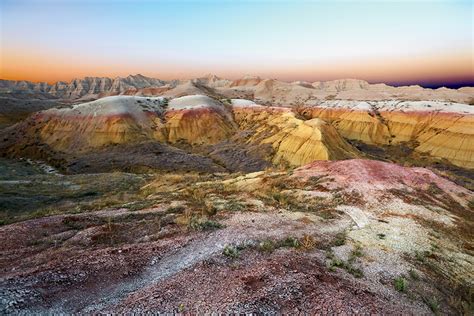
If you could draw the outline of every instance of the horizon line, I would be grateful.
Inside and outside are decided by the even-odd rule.
[[[234,81],[244,79],[245,77],[258,78],[264,80],[274,80],[282,82],[291,83],[298,81],[309,82],[307,83],[322,82],[328,82],[342,80],[353,80],[364,81],[370,84],[384,84],[395,87],[414,86],[419,86],[423,88],[432,89],[446,88],[451,89],[458,89],[464,87],[474,87],[474,78],[458,78],[461,80],[429,80],[425,81],[409,80],[384,81],[378,80],[368,80],[359,78],[345,77],[333,79],[307,80],[289,80],[267,77],[256,75],[246,74],[235,79],[231,79],[211,73],[207,73],[201,76],[167,79],[162,79],[158,77],[145,75],[141,73],[137,73],[133,74],[131,73],[127,75],[107,76],[82,76],[74,77],[68,80],[57,80],[53,81],[41,80],[16,79],[4,78],[0,78],[0,80],[13,81],[24,81],[34,83],[45,83],[49,85],[53,85],[59,82],[70,83],[75,80],[80,79],[78,80],[89,78],[108,78],[110,79],[125,78],[132,76],[142,76],[147,78],[156,79],[164,81],[170,81],[177,80],[184,81],[208,77],[209,76],[215,76],[220,79]]]

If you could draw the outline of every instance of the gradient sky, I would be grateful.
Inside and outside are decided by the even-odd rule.
[[[443,84],[474,83],[473,54],[474,50],[473,5],[471,1],[208,1],[150,1],[0,0],[1,22],[0,77],[4,79],[20,79],[52,82],[86,76],[124,76],[138,73],[163,79],[195,77],[210,73],[229,78],[237,78],[247,74],[289,80],[327,80],[345,78],[358,78],[370,81],[402,84],[419,83],[425,86]]]

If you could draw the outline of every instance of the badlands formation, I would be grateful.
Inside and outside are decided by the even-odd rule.
[[[237,130],[250,126],[254,129],[273,120],[245,123],[241,114],[247,112],[224,104],[231,99],[248,99],[262,106],[273,107],[267,112],[275,115],[277,106],[283,108],[279,124],[302,124],[300,128],[294,129],[291,134],[306,133],[312,129],[324,130],[321,136],[311,136],[329,149],[309,154],[304,151],[305,146],[287,139],[282,145],[292,142],[293,150],[301,145],[299,158],[289,158],[282,147],[273,157],[273,161],[298,165],[308,162],[313,158],[326,159],[353,157],[355,150],[340,142],[333,146],[327,144],[327,139],[338,139],[337,133],[344,139],[385,148],[403,146],[420,155],[432,157],[443,163],[470,169],[474,167],[472,127],[474,114],[473,106],[468,105],[474,102],[474,88],[468,87],[457,89],[425,89],[418,86],[394,87],[352,79],[310,83],[300,82],[287,83],[271,79],[248,77],[232,81],[210,75],[200,78],[184,81],[175,80],[167,81],[136,75],[123,78],[92,78],[76,79],[68,83],[59,82],[53,85],[20,81],[0,81],[0,93],[5,105],[0,106],[0,122],[9,125],[24,118],[26,114],[12,115],[12,108],[26,108],[24,99],[38,103],[40,99],[48,99],[37,106],[31,106],[31,113],[43,108],[61,106],[66,109],[42,112],[28,122],[42,130],[41,138],[48,138],[60,127],[57,136],[79,128],[82,140],[59,137],[57,141],[50,139],[38,140],[39,144],[46,144],[56,150],[67,150],[71,146],[82,152],[87,146],[96,147],[110,143],[127,143],[126,137],[135,142],[147,139],[153,139],[173,143],[205,144],[210,145],[232,138]],[[87,103],[80,105],[79,112],[69,110],[70,104],[81,104],[86,100],[99,99],[111,103],[130,102],[131,109],[122,108],[123,113],[117,115],[97,112],[97,117],[80,112],[80,108],[91,112],[101,103]],[[159,96],[171,101],[171,107],[162,115],[163,109],[145,108],[150,100]],[[203,103],[205,109],[192,108],[196,102],[186,98],[176,101],[172,99],[193,95],[205,95],[213,99]],[[142,111],[148,113],[148,119],[134,117],[137,110],[132,100],[143,102]],[[272,148],[278,151],[275,141],[287,131],[283,128],[281,132],[266,140],[256,140],[260,144],[267,144],[273,141]],[[110,99],[102,97],[111,95],[150,96],[144,99],[120,97]],[[180,102],[189,109],[173,108],[172,102]],[[238,143],[255,144],[256,136],[252,139]],[[289,123],[291,113],[295,113],[294,123]],[[90,140],[87,133],[96,133]],[[251,115],[257,120],[259,115]]]
[[[124,78],[87,78],[53,84],[0,80],[0,264],[0,310],[2,314],[137,313],[363,314],[470,315],[474,312],[474,170],[474,87],[425,89],[418,86],[394,87],[357,80],[288,83],[251,76],[232,81],[211,75],[186,81],[166,81],[137,75]]]
[[[163,147],[162,155],[177,148],[191,148],[187,154],[184,150],[182,160],[193,153],[203,159],[217,157],[220,147],[228,147],[232,152],[228,158],[222,157],[215,168],[225,168],[236,163],[235,159],[260,160],[262,164],[270,164],[290,166],[298,166],[317,160],[341,159],[357,157],[359,152],[346,142],[339,134],[333,126],[317,118],[306,120],[299,119],[289,108],[271,108],[260,106],[246,100],[233,100],[222,102],[203,95],[196,95],[177,98],[168,101],[161,97],[112,96],[62,109],[51,109],[37,113],[20,123],[4,130],[3,143],[3,152],[8,156],[46,159],[60,168],[64,160],[74,160],[77,156],[86,155],[110,146],[122,146],[143,145],[149,143],[161,143]],[[137,161],[128,167],[148,167]],[[182,161],[178,159],[175,166],[177,169]]]

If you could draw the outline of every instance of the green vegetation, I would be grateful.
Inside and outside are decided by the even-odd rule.
[[[0,159],[0,223],[6,224],[27,219],[47,216],[56,214],[75,213],[112,207],[126,207],[132,210],[137,210],[152,205],[154,201],[146,201],[139,190],[146,182],[148,176],[142,175],[116,172],[110,173],[96,174],[60,175],[45,172],[37,165],[28,163],[24,161],[17,161]]]
[[[357,259],[355,258],[362,257],[364,255],[362,251],[362,248],[360,244],[357,244],[353,249],[350,254],[349,257],[349,262],[353,262]]]
[[[420,276],[419,275],[415,270],[411,269],[409,270],[409,274],[411,278],[412,279],[416,281],[420,280]]]
[[[440,305],[438,300],[436,297],[432,297],[426,298],[428,297],[424,297],[423,299],[426,304],[435,315],[439,315],[440,307]]]
[[[226,245],[223,250],[223,255],[229,258],[234,259],[239,257],[239,250],[236,248],[230,245]]]
[[[301,245],[300,241],[296,238],[290,236],[286,238],[280,242],[281,247],[295,248],[299,248]]]
[[[399,292],[406,292],[407,288],[407,284],[408,286],[406,279],[403,277],[401,276],[394,279],[394,285],[395,289]]]
[[[364,256],[360,248],[361,247],[356,246],[352,251],[347,262],[344,261],[336,257],[333,251],[330,248],[326,253],[326,258],[329,259],[328,265],[328,269],[333,272],[335,272],[337,268],[343,269],[352,275],[357,278],[362,278],[364,275],[363,270],[353,265],[356,259],[356,258]]]
[[[348,232],[344,231],[336,234],[332,242],[331,246],[341,246],[345,244],[346,242],[347,237],[347,233]]]
[[[230,201],[226,203],[226,208],[227,210],[235,212],[244,211],[246,207],[241,203],[237,201],[233,200]]]
[[[263,240],[265,241],[261,241],[258,245],[258,248],[260,251],[269,253],[274,251],[276,246],[274,242],[271,240]]]

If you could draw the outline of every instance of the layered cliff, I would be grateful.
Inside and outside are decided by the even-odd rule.
[[[52,96],[64,99],[94,99],[106,96],[125,94],[129,91],[137,91],[140,89],[162,87],[166,82],[159,79],[151,78],[138,74],[125,77],[107,78],[109,77],[87,77],[80,79],[73,79],[70,83],[59,81],[51,85],[44,82],[36,83],[25,81],[18,81],[0,80],[0,92],[23,91],[31,91],[47,93]]]
[[[237,159],[238,163],[223,161],[223,165],[240,165],[247,160],[258,165],[265,165],[254,160],[263,159],[279,165],[298,166],[315,160],[342,159],[357,156],[357,151],[342,139],[334,127],[319,119],[305,121],[297,118],[290,108],[269,108],[255,105],[249,101],[233,99],[231,103],[224,103],[203,95],[195,95],[167,100],[163,98],[151,98],[128,96],[119,96],[109,97],[63,109],[52,109],[40,112],[26,120],[4,131],[0,152],[4,155],[38,158],[48,154],[53,155],[61,154],[61,160],[96,152],[102,152],[111,146],[130,146],[147,143],[159,143],[174,147],[187,148],[202,154]],[[232,154],[222,152],[222,148],[231,150]],[[136,146],[132,149],[137,152]]]
[[[375,102],[333,101],[326,101],[309,107],[301,108],[297,111],[308,118],[319,118],[329,122],[346,138],[361,141],[367,144],[380,145],[395,145],[407,142],[414,144],[414,149],[419,152],[427,153],[432,156],[446,159],[455,165],[474,169],[474,109],[470,106],[462,104],[430,101],[410,102],[391,101]]]
[[[290,109],[286,108],[271,108],[259,106],[234,106],[234,114],[235,120],[241,130],[245,130],[252,131],[247,143],[270,144],[274,150],[273,162],[276,164],[281,164],[293,166],[299,166],[315,160],[331,160],[342,159],[350,157],[357,157],[357,151],[345,141],[341,137],[334,127],[319,119],[313,119],[305,121],[298,119]]]

